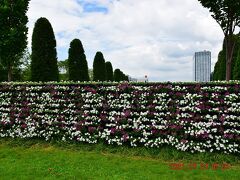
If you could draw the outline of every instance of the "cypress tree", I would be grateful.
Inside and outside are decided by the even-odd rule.
[[[129,81],[128,75],[124,75],[124,79],[125,81]]]
[[[81,77],[80,81],[89,81],[90,79],[88,69],[88,65],[85,54],[82,54],[80,57],[80,65]]]
[[[219,52],[218,59],[217,63],[216,63],[214,68],[213,79],[216,80],[225,80],[226,74],[226,61],[225,50],[224,52],[223,50]]]
[[[58,81],[59,79],[59,73],[57,63],[57,58],[56,43],[55,36],[53,30],[53,29],[50,23],[47,19],[42,17],[37,20],[33,31],[32,40],[32,52],[31,73],[31,80],[34,81]]]
[[[124,79],[124,74],[120,69],[120,81],[123,81]]]
[[[106,67],[106,80],[109,81],[113,81],[114,77],[113,79],[113,70],[111,62],[107,62],[105,63]]]
[[[70,43],[69,54],[68,62],[69,68],[69,80],[78,81],[89,81],[88,68],[88,66],[85,54],[83,53],[85,52],[83,48],[83,46],[80,40],[79,39],[75,39]]]
[[[75,81],[79,81],[80,79],[80,71],[79,66],[80,68],[80,61],[79,56],[82,52],[83,54],[83,48],[80,48],[83,46],[79,43],[82,43],[77,39],[75,39],[71,41],[70,46],[68,53],[69,56],[68,57],[69,76],[69,80]]]
[[[215,65],[214,67],[213,76],[213,80],[215,81],[219,80],[219,71],[220,65],[219,60],[218,60]]]
[[[218,80],[222,80],[222,81],[226,79],[226,51],[225,40],[224,38],[222,49],[219,53],[218,56],[218,60],[215,65],[213,75],[213,79],[217,81]]]
[[[114,81],[119,82],[120,82],[122,77],[121,78],[121,73],[120,69],[115,69],[114,74]]]
[[[102,53],[101,52],[97,52],[94,59],[93,66],[93,80],[96,81],[105,81],[106,79],[106,71],[105,60]]]

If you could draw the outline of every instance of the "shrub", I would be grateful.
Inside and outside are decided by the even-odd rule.
[[[31,80],[34,81],[58,81],[59,79],[59,73],[57,63],[57,59],[56,42],[55,37],[52,26],[51,25],[49,21],[45,18],[39,18],[35,24],[32,37],[32,49],[31,76]]]
[[[106,79],[106,73],[105,60],[102,53],[101,52],[97,52],[94,59],[93,66],[93,80],[96,81],[105,81]]]
[[[121,145],[126,144],[133,146],[160,147],[164,145],[172,146],[182,151],[199,152],[207,152],[220,151],[225,153],[240,154],[240,138],[239,134],[240,118],[240,82],[228,83],[207,83],[203,84],[193,83],[134,83],[130,84],[126,83],[121,84],[113,83],[70,83],[55,83],[42,84],[38,83],[20,84],[0,84],[0,137],[15,137],[28,138],[39,137],[48,140],[55,138],[93,143],[103,141],[109,144],[114,144]]]

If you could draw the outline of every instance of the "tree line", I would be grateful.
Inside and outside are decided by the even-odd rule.
[[[115,69],[114,72],[111,62],[106,62],[102,52],[97,52],[95,56],[93,64],[92,77],[89,76],[88,64],[82,43],[78,38],[71,41],[68,53],[68,59],[64,62],[59,62],[57,59],[56,40],[52,26],[48,19],[41,17],[36,22],[33,30],[31,48],[31,54],[26,50],[27,44],[27,33],[28,29],[26,26],[28,19],[26,13],[28,9],[29,2],[28,0],[6,1],[8,0],[0,2],[0,48],[0,81],[25,81],[57,81],[61,80],[82,81],[128,81],[128,76],[123,73],[120,69]],[[59,74],[59,68],[63,67],[68,70],[65,75]]]
[[[35,24],[32,37],[32,52],[31,75],[31,81],[57,81],[60,79],[58,70],[58,66],[56,48],[56,42],[51,24],[46,18],[39,18]],[[98,81],[121,81],[128,80],[128,78],[120,69],[116,69],[113,73],[113,68],[111,62],[106,62],[102,52],[97,52],[94,59],[93,66],[93,76],[91,80],[89,74],[88,64],[85,53],[82,43],[79,39],[73,39],[70,44],[68,52],[68,58],[65,64],[65,68],[68,72],[66,74],[67,76],[65,80],[78,81],[91,81],[89,80]]]
[[[1,0],[0,3],[0,80],[6,80],[10,81],[15,80],[19,80],[19,77],[29,78],[33,81],[46,81],[53,80],[58,81],[61,77],[59,77],[58,65],[56,47],[56,42],[51,25],[47,19],[41,18],[36,22],[32,39],[32,54],[30,55],[25,51],[27,44],[27,33],[28,29],[26,25],[28,21],[27,14],[26,16],[30,0]],[[238,27],[240,27],[240,0],[198,0],[202,5],[202,6],[210,10],[212,16],[222,29],[224,36],[224,42],[223,49],[219,54],[219,58],[214,70],[213,77],[214,80],[224,80],[239,79],[240,64],[239,59],[238,41],[235,32]],[[89,75],[85,74],[88,72],[86,58],[82,47],[78,47],[79,52],[78,56],[74,55],[75,50],[71,50],[75,44],[82,46],[78,39],[71,41],[69,52],[69,57],[67,65],[69,66],[68,79],[71,80],[89,80]],[[121,70],[117,69],[114,71],[113,75],[109,75],[109,63],[106,64],[103,56],[101,52],[97,52],[93,64],[93,80],[97,81],[108,80],[113,76],[113,79],[117,81],[126,79],[126,75]],[[31,60],[30,66],[27,60],[29,56]],[[76,57],[76,60],[70,59]],[[21,69],[25,67],[24,71]]]

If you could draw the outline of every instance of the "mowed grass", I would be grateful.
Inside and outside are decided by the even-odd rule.
[[[240,175],[240,158],[236,155],[229,155],[214,153],[201,153],[193,154],[184,152],[180,152],[174,149],[168,147],[164,147],[159,149],[137,148],[108,146],[103,144],[91,145],[85,144],[54,142],[48,143],[40,140],[0,139],[0,180],[25,179],[110,179],[202,179],[239,179]],[[229,170],[223,170],[220,168],[213,170],[210,166],[215,163],[222,164],[225,162],[232,165]],[[183,162],[184,166],[183,170],[172,170],[170,164]],[[200,170],[200,163],[208,163],[210,167],[206,170]],[[189,170],[188,165],[192,163],[196,163],[198,167],[194,170]]]

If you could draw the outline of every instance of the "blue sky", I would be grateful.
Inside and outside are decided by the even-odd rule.
[[[216,63],[218,53],[221,49],[223,37],[221,30],[217,23],[212,19],[210,14],[207,9],[202,8],[197,0],[103,0],[32,0],[28,11],[29,23],[29,47],[30,49],[32,31],[36,20],[41,17],[46,17],[51,23],[53,27],[57,41],[58,59],[61,60],[67,59],[69,44],[75,38],[80,39],[83,44],[88,62],[89,68],[92,68],[93,59],[97,51],[102,51],[106,60],[112,62],[114,68],[119,68],[126,73],[133,77],[140,78],[148,74],[150,81],[192,81],[192,58],[195,51],[210,50],[212,53],[212,67]]]
[[[103,6],[97,5],[99,4],[91,3],[84,3],[83,6],[84,13],[98,12],[103,13],[108,13],[108,8]]]

